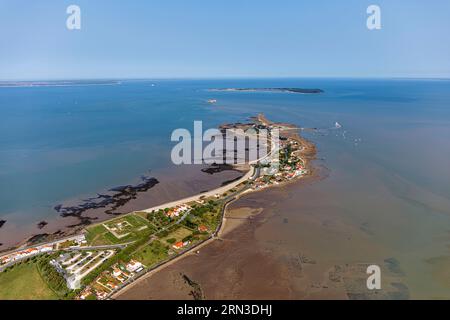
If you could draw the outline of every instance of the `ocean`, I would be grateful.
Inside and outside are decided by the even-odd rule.
[[[271,120],[296,124],[304,128],[302,134],[318,146],[317,164],[327,172],[327,177],[308,186],[288,188],[288,199],[280,202],[274,207],[289,223],[268,223],[264,232],[275,239],[285,239],[282,249],[294,252],[305,245],[303,215],[320,216],[331,225],[331,229],[317,228],[316,236],[323,240],[314,242],[318,258],[342,262],[371,262],[371,249],[374,262],[395,261],[410,296],[421,298],[450,298],[450,175],[450,140],[450,80],[389,79],[228,79],[224,80],[161,80],[121,81],[118,85],[17,87],[0,87],[0,220],[7,220],[0,230],[0,243],[9,246],[11,234],[49,232],[36,229],[36,223],[42,220],[50,221],[59,217],[53,206],[64,203],[76,203],[116,186],[137,183],[142,175],[155,176],[160,182],[180,180],[187,186],[200,174],[183,174],[191,168],[177,168],[170,162],[170,152],[175,143],[170,141],[171,132],[179,127],[193,131],[193,120],[202,120],[204,129],[232,122],[242,122],[262,112]],[[277,87],[317,88],[324,90],[323,94],[306,94],[271,92],[239,92],[209,91],[215,88],[259,88]],[[173,196],[188,193],[178,184],[167,183],[165,190]],[[348,242],[329,236],[338,229],[345,230]],[[216,99],[218,103],[210,104],[207,99]],[[349,240],[352,236],[360,240],[356,243]],[[205,175],[202,181],[211,178]]]

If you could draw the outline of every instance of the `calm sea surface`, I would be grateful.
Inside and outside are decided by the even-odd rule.
[[[115,186],[137,182],[141,175],[156,175],[172,166],[170,161],[171,133],[175,128],[186,128],[192,131],[194,120],[203,120],[205,130],[226,122],[242,121],[262,111],[270,120],[294,123],[306,128],[319,129],[304,134],[318,145],[320,164],[329,168],[329,177],[316,185],[321,198],[317,200],[297,198],[300,203],[311,201],[311,206],[329,203],[328,210],[361,224],[379,245],[395,253],[406,273],[411,275],[409,286],[418,297],[449,296],[450,282],[444,280],[450,266],[450,80],[390,80],[300,79],[268,80],[125,81],[119,85],[17,88],[0,88],[0,218],[18,227],[57,216],[53,206],[69,200],[84,199]],[[326,92],[318,96],[287,93],[240,92],[211,92],[206,89],[229,87],[293,87],[322,89]],[[288,232],[295,233],[298,228],[290,222]],[[214,106],[205,101],[213,98],[219,100]],[[428,292],[422,296],[419,287]],[[334,128],[337,121],[342,129]]]

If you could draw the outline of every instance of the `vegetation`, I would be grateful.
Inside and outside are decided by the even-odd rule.
[[[198,228],[198,225],[193,221],[191,220],[194,220],[190,217],[187,217],[183,222],[184,225],[190,229],[194,230]]]
[[[108,245],[112,244],[111,240],[105,235],[109,233],[109,231],[102,225],[95,225],[97,226],[88,227],[86,235],[86,239],[89,244],[93,246],[100,245]]]
[[[59,298],[56,293],[51,290],[47,284],[42,278],[37,267],[37,259],[26,262],[19,263],[0,274],[0,300],[55,300]]]
[[[217,204],[215,201],[211,200],[209,200],[207,204],[200,206],[194,206],[190,214],[201,218],[207,213],[209,212],[213,212],[217,211]]]
[[[161,241],[156,240],[147,246],[144,246],[135,253],[132,258],[139,261],[148,267],[152,267],[151,266],[161,262],[168,257],[168,253],[169,247],[164,245]]]
[[[192,231],[182,226],[177,226],[177,228],[173,231],[171,232],[167,238],[161,239],[168,244],[172,244],[176,242],[181,241],[186,237],[192,235]],[[175,242],[174,240],[175,238]]]
[[[56,255],[50,255],[46,256],[41,256],[37,263],[38,270],[41,276],[47,284],[59,297],[64,298],[69,297],[70,291],[67,286],[66,280],[56,269],[56,268],[51,265],[50,262]]]
[[[172,222],[171,218],[166,215],[166,210],[162,210],[154,211],[150,213],[147,214],[147,219],[157,227],[163,227],[168,225]]]
[[[141,234],[140,238],[120,251],[116,254],[107,260],[97,268],[86,276],[82,281],[82,285],[87,285],[94,281],[100,274],[108,269],[118,262],[130,262],[132,254],[136,251],[148,241],[151,234],[150,230],[144,230]]]
[[[122,231],[122,234],[129,234],[120,238],[120,239],[111,233],[103,224],[90,227],[87,230],[86,239],[90,245],[104,245],[125,243],[137,240],[149,233],[154,233],[157,229],[144,218],[137,214],[132,214],[107,222],[106,225],[111,228],[122,222],[126,222],[130,224]]]

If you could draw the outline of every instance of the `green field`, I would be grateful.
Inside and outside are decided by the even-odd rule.
[[[176,230],[172,231],[169,235],[162,239],[162,242],[166,245],[172,246],[173,244],[166,241],[169,239],[175,239],[175,242],[181,241],[184,238],[188,236],[193,234],[193,232],[185,227],[179,226]]]
[[[114,236],[102,225],[97,225],[95,226],[89,227],[87,230],[86,239],[89,244],[90,245],[94,246],[101,245],[106,245],[113,244],[113,242],[107,236],[108,233],[112,238]]]
[[[0,300],[55,300],[59,298],[56,295],[42,279],[37,269],[36,263],[30,263],[24,263],[16,265],[12,270],[0,273]]]
[[[168,247],[159,241],[154,241],[149,245],[145,245],[132,255],[132,258],[137,260],[144,264],[145,266],[150,267],[155,264],[159,263],[168,257]]]
[[[155,232],[156,228],[148,222],[147,223],[146,219],[140,216],[132,214],[106,222],[104,223],[109,227],[114,227],[118,223],[124,221],[128,222],[132,226],[127,226],[125,230],[123,230],[123,234],[129,234],[122,238],[118,238],[105,228],[103,224],[96,225],[91,227],[88,227],[87,230],[86,238],[89,244],[94,246],[99,245],[106,245],[124,243],[133,241],[139,239],[143,235],[149,236],[148,235]]]

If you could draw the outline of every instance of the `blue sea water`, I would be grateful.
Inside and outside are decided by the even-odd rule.
[[[201,119],[212,124],[219,123],[206,111],[204,99],[194,86],[184,83],[158,82],[157,86],[152,86],[153,82],[126,82],[116,86],[84,86],[17,88],[0,88],[0,111],[2,115],[0,122],[0,164],[1,216],[17,213],[35,220],[37,215],[47,216],[53,214],[51,207],[65,199],[93,193],[112,187],[128,183],[153,170],[170,165],[170,134],[176,128],[191,127],[194,119]]]
[[[392,80],[352,80],[318,79],[268,80],[124,81],[119,85],[103,86],[32,87],[0,88],[0,218],[18,213],[22,216],[37,215],[48,216],[53,214],[51,207],[65,199],[92,193],[132,181],[149,170],[170,166],[171,132],[178,127],[192,129],[193,120],[203,120],[205,128],[215,127],[224,122],[241,121],[260,112],[275,120],[295,122],[305,127],[329,128],[338,120],[348,132],[348,139],[363,139],[361,145],[366,156],[374,158],[388,166],[395,166],[395,171],[416,179],[441,195],[448,196],[450,170],[446,160],[450,154],[446,135],[450,118],[450,81]],[[321,95],[306,95],[283,93],[243,92],[208,92],[208,89],[229,87],[294,87],[321,88],[326,92]],[[325,153],[336,147],[334,140],[328,147],[329,138],[317,142],[328,146],[319,148]],[[208,98],[219,99],[217,106],[205,103]],[[429,174],[439,166],[439,174]],[[419,132],[430,134],[422,137]],[[361,149],[354,150],[362,154]]]
[[[353,219],[367,218],[379,236],[379,241],[399,252],[420,248],[421,258],[441,256],[447,257],[450,243],[450,100],[450,80],[360,79],[283,79],[229,80],[169,80],[123,81],[117,85],[46,87],[22,87],[0,88],[0,218],[16,224],[32,224],[58,215],[52,207],[69,199],[80,199],[115,186],[132,183],[142,175],[171,167],[170,152],[173,145],[169,137],[175,128],[193,129],[193,120],[202,120],[205,130],[229,122],[243,121],[262,112],[271,120],[294,123],[302,127],[319,129],[303,133],[318,145],[318,155],[330,171],[330,177],[321,183],[321,188],[332,194]],[[214,88],[281,87],[319,88],[325,91],[320,95],[268,92],[238,92],[208,91]],[[207,99],[218,99],[217,104],[208,104]],[[333,129],[336,122],[343,126],[340,130]],[[386,199],[387,193],[396,199]],[[436,244],[435,237],[442,239]]]

